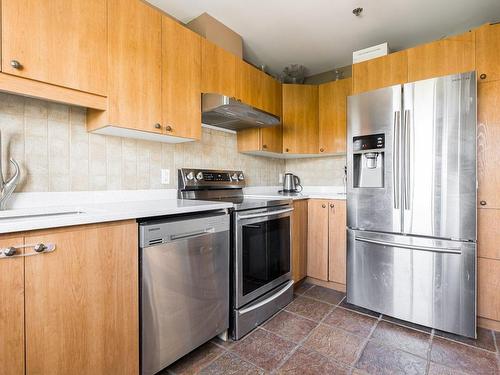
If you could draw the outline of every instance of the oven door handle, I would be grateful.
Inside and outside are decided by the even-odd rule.
[[[239,314],[242,315],[259,308],[260,307],[276,299],[287,291],[293,286],[294,282],[295,281],[291,280],[285,285],[286,286],[277,293],[264,300],[263,300],[256,304],[244,309],[240,310],[239,309]]]
[[[290,212],[294,210],[293,208],[290,208],[286,209],[273,211],[269,211],[261,213],[255,214],[251,214],[238,216],[238,219],[242,220],[247,219],[264,217],[269,216],[273,216]]]

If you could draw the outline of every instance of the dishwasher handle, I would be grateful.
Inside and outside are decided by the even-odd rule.
[[[215,233],[215,229],[214,227],[199,231],[188,232],[179,234],[174,234],[170,236],[170,240],[172,241],[183,240],[197,237],[209,234]]]

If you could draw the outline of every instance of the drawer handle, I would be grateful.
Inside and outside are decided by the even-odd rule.
[[[17,60],[11,60],[10,64],[12,68],[19,70],[21,70],[23,67],[21,63]]]
[[[5,258],[26,257],[31,256],[38,255],[42,253],[48,253],[52,252],[56,250],[56,245],[52,243],[45,244],[41,243],[35,244],[20,245],[4,248],[0,250],[0,259]],[[30,253],[22,254],[17,254],[17,250],[24,248],[33,248],[34,252]]]
[[[487,78],[487,75],[483,73],[483,74],[480,75],[480,79],[483,80]]]

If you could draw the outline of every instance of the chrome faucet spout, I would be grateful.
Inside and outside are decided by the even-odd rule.
[[[3,176],[2,164],[1,157],[2,153],[1,140],[1,132],[0,135],[0,210],[4,210],[11,195],[19,182],[20,178],[20,168],[18,163],[12,158],[10,158],[10,162],[14,167],[15,171],[12,177],[6,181]]]

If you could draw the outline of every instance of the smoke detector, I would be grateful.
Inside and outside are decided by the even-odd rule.
[[[356,16],[360,16],[363,11],[363,8],[362,7],[358,7],[354,9],[353,9],[352,13]]]

